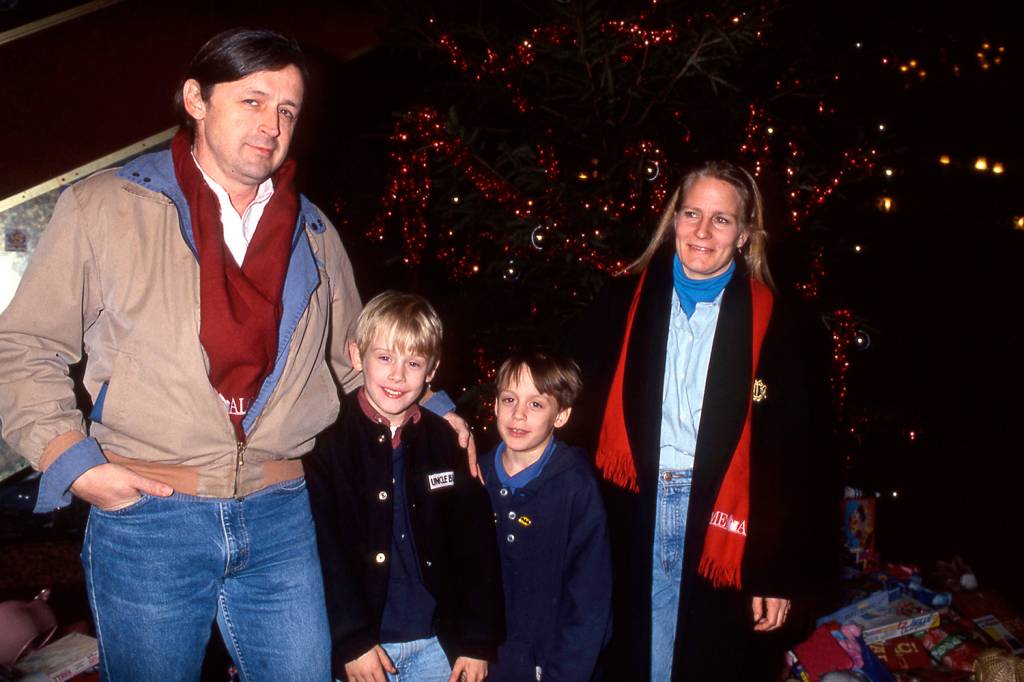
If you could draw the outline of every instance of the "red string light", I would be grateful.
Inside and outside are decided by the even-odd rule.
[[[816,300],[820,293],[820,284],[826,274],[824,263],[824,247],[819,247],[811,263],[809,276],[807,280],[797,284],[797,289],[806,301]]]
[[[647,14],[640,14],[636,20],[614,20],[606,22],[601,28],[606,32],[627,36],[631,39],[630,47],[634,50],[643,50],[649,47],[665,44],[669,45],[675,42],[678,37],[678,29],[673,23],[664,28],[657,29],[645,28],[642,23],[648,19]]]
[[[856,332],[856,325],[851,311],[847,309],[838,309],[832,313],[831,325],[833,348],[832,360],[833,366],[833,375],[831,379],[832,388],[837,410],[842,413],[848,393],[847,380],[846,376],[850,368],[849,353],[849,348],[853,345]]]
[[[528,219],[533,213],[533,201],[525,198],[511,184],[476,160],[460,138],[449,131],[436,110],[430,107],[420,107],[407,113],[399,119],[391,138],[394,147],[391,153],[393,169],[381,200],[382,208],[372,223],[366,236],[375,240],[384,240],[387,222],[398,221],[403,237],[403,262],[409,265],[419,265],[426,244],[428,227],[426,213],[431,197],[430,165],[432,157],[443,157],[463,174],[483,198],[507,207],[515,217]],[[479,272],[479,262],[472,255],[449,244],[437,251],[441,260],[457,266],[457,272],[464,276],[471,276]],[[479,238],[494,236],[482,231]]]
[[[561,175],[560,164],[553,145],[535,146],[537,162],[547,180],[543,202],[525,196],[513,185],[476,158],[458,135],[449,130],[437,111],[429,107],[419,107],[399,118],[391,138],[393,168],[380,204],[381,208],[366,235],[376,241],[384,240],[388,225],[396,222],[402,233],[402,261],[411,266],[419,265],[427,243],[429,228],[426,215],[432,198],[431,164],[434,159],[445,159],[471,183],[479,198],[495,203],[506,209],[511,219],[521,220],[541,230],[541,240],[571,254],[576,261],[602,272],[618,272],[625,266],[621,258],[600,247],[601,229],[584,224],[574,232],[565,230],[569,208],[559,201],[557,180]],[[663,150],[646,139],[627,147],[622,155],[631,162],[625,199],[607,195],[588,199],[576,212],[600,212],[603,217],[614,221],[660,212],[670,190],[668,164]],[[440,245],[436,252],[439,260],[453,267],[456,278],[464,279],[480,273],[479,253],[483,244],[498,242],[498,236],[485,229],[478,229],[456,240],[453,229],[437,232]],[[526,251],[516,249],[506,243],[502,248],[511,257],[521,257]],[[531,234],[531,243],[539,251],[547,251],[534,240],[537,234]],[[542,258],[552,260],[553,256],[549,250]],[[645,185],[648,200],[641,202]]]
[[[498,245],[504,279],[517,279],[527,263],[575,261],[602,272],[618,272],[626,265],[603,242],[602,230],[623,222],[639,225],[661,211],[671,188],[669,162],[663,150],[651,139],[628,142],[617,161],[626,160],[624,177],[595,159],[580,169],[580,159],[560,159],[555,144],[533,144],[534,164],[546,181],[529,196],[494,168],[483,161],[435,109],[420,106],[399,118],[391,137],[393,166],[379,212],[367,234],[372,240],[384,240],[389,227],[399,227],[403,262],[411,267],[419,266],[429,240],[439,261],[451,267],[454,280],[463,280],[494,269],[495,263],[481,263],[482,253],[492,257]],[[876,149],[859,147],[842,150],[833,170],[824,176],[811,176],[811,165],[797,140],[773,120],[766,104],[753,102],[748,105],[747,120],[739,150],[758,178],[772,165],[782,171],[790,228],[797,231],[847,182],[875,171]],[[505,49],[466,50],[451,33],[437,33],[436,44],[455,68],[473,82],[495,82],[518,113],[533,116],[536,110],[522,88],[526,69],[541,68],[548,49],[578,44],[577,32],[565,24],[538,26]],[[765,5],[759,14],[718,17],[711,13],[656,25],[649,14],[600,23],[601,34],[615,38],[613,56],[625,61],[647,59],[649,51],[659,47],[674,48],[682,39],[681,30],[692,30],[695,22],[716,23],[725,31],[733,25],[753,21],[766,27]],[[429,225],[427,216],[433,201],[485,201],[502,207],[509,225],[523,224],[524,238],[510,238],[507,229]],[[833,314],[833,387],[840,410],[846,402],[846,374],[850,366],[848,352],[854,333],[851,311],[842,308]],[[443,164],[450,165],[468,186],[466,196],[437,197],[432,179]],[[826,273],[823,248],[816,250],[807,280],[797,285],[802,296],[810,300],[818,299]],[[574,206],[564,200],[566,182],[592,182],[595,190]],[[491,379],[496,366],[479,347],[474,359],[483,378]],[[810,101],[820,116],[836,112],[822,95]],[[776,81],[776,91],[803,87],[799,78]],[[673,115],[688,144],[692,135],[678,110]],[[763,40],[763,31],[757,30],[756,39]],[[548,129],[547,140],[556,133]]]

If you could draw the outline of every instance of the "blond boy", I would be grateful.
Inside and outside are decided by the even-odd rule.
[[[354,681],[415,680],[480,682],[503,637],[503,601],[492,514],[486,491],[473,479],[451,428],[444,420],[419,407],[418,402],[439,364],[443,326],[431,305],[420,296],[388,291],[372,299],[360,314],[349,350],[353,366],[363,373],[364,386],[346,398],[337,423],[320,437],[317,447],[305,464],[317,534],[332,638],[332,660],[335,677]]]

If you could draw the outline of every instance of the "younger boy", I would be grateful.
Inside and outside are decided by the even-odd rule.
[[[316,528],[332,639],[334,676],[354,681],[396,679],[412,681],[482,680],[504,634],[500,570],[488,494],[469,473],[466,458],[457,445],[455,434],[443,419],[419,408],[417,401],[438,367],[442,336],[441,322],[433,308],[420,296],[387,291],[371,300],[358,318],[349,351],[354,369],[363,372],[364,386],[345,397],[337,423],[320,437],[317,447],[304,463]]]
[[[612,577],[610,548],[603,504],[589,458],[582,449],[568,446],[553,437],[554,429],[566,423],[583,384],[575,363],[539,353],[515,355],[502,365],[497,375],[496,422],[502,443],[480,463],[497,519],[506,609],[507,642],[498,650],[498,662],[491,666],[488,681],[561,680],[583,681],[593,679],[599,655],[610,634]]]

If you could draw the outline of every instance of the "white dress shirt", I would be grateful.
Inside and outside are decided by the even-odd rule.
[[[193,154],[192,156],[204,179],[219,201],[224,241],[237,264],[241,267],[249,244],[256,230],[265,208],[274,192],[273,180],[269,178],[259,185],[255,198],[240,216],[235,209],[226,190],[208,175]]]

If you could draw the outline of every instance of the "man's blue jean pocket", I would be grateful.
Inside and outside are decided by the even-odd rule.
[[[277,484],[242,500],[200,498],[176,493],[168,498],[145,496],[123,509],[107,512],[94,508],[90,515],[83,544],[82,559],[99,642],[103,680],[198,680],[212,623],[215,619],[243,680],[330,680],[330,643],[315,534],[303,479]]]

